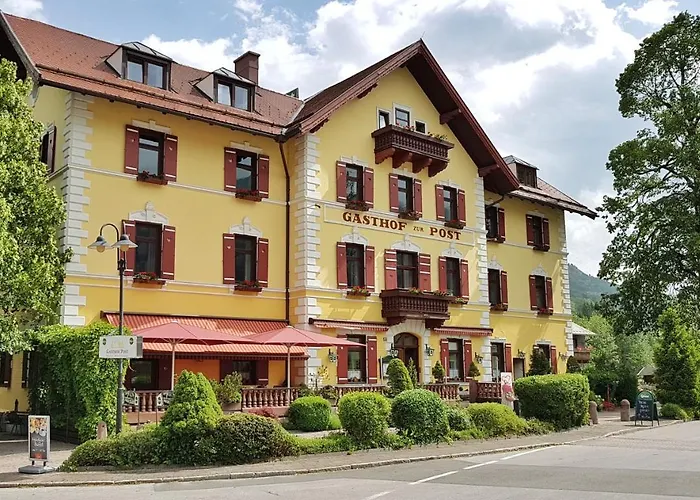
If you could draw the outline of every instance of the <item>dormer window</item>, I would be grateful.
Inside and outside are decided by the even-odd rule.
[[[153,87],[164,88],[166,68],[164,64],[148,61],[135,55],[127,54],[125,79],[146,84]]]
[[[153,87],[167,90],[169,86],[169,80],[171,59],[139,42],[130,42],[120,46],[107,58],[106,63],[116,71],[123,79],[144,84]]]
[[[241,110],[252,111],[252,90],[250,86],[239,83],[228,82],[218,79],[216,87],[216,101],[220,104],[231,106]]]
[[[517,172],[517,176],[520,183],[526,186],[537,188],[537,177],[535,168],[519,164],[517,164],[516,168]]]

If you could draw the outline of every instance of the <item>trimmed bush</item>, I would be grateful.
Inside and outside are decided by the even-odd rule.
[[[217,400],[222,407],[228,405],[241,402],[242,398],[241,390],[242,386],[242,378],[241,374],[237,372],[234,372],[225,376],[222,382],[215,380],[210,380],[211,384]]]
[[[519,418],[514,411],[506,406],[499,403],[476,403],[468,406],[466,410],[471,422],[484,437],[500,437],[523,434],[527,431],[527,425],[524,419]]]
[[[533,346],[530,358],[530,367],[527,373],[528,376],[542,375],[551,374],[551,364],[549,359],[540,346]]]
[[[588,422],[588,412],[590,391],[588,380],[584,375],[576,374],[562,374],[558,375],[533,376],[522,378],[515,381],[514,390],[520,402],[520,411],[522,416],[526,418],[535,418],[552,424],[559,429],[566,429],[583,425]]]
[[[465,431],[472,427],[467,411],[463,408],[456,406],[446,405],[446,413],[449,425],[450,431]]]
[[[401,434],[420,444],[444,441],[449,431],[449,426],[446,408],[439,396],[434,392],[423,389],[415,389],[402,392],[393,400],[391,414],[393,423]]]
[[[308,438],[301,436],[292,436],[296,448],[300,454],[316,454],[349,451],[353,449],[354,445],[353,441],[346,435],[338,433],[333,433],[327,436],[319,438]]]
[[[272,419],[251,414],[239,413],[220,418],[209,440],[215,449],[215,463],[227,465],[232,465],[258,462],[290,455],[294,455],[298,453],[292,436],[285,431],[278,422]]]
[[[381,442],[387,434],[388,426],[388,419],[391,409],[389,402],[383,395],[377,393],[363,392],[355,392],[347,394],[341,398],[338,404],[338,416],[347,434],[354,442],[363,447],[372,446]]]
[[[207,438],[211,435],[223,413],[210,383],[203,374],[183,371],[180,375],[174,389],[172,402],[166,411],[158,430],[162,437],[163,457],[168,463],[186,465],[205,465],[210,463],[213,452],[210,448],[211,443]]]
[[[446,376],[446,372],[445,369],[439,359],[433,367],[432,372],[433,377],[437,383],[443,383]]]
[[[478,378],[481,374],[481,373],[477,365],[473,360],[470,364],[468,372],[468,376],[472,378]]]
[[[329,401],[320,396],[306,396],[297,399],[291,403],[287,415],[291,427],[303,431],[321,431],[326,430],[330,427],[331,419],[331,406]]]
[[[127,431],[114,437],[102,440],[92,440],[79,445],[61,467],[62,471],[69,471],[77,469],[78,467],[107,466],[129,468],[152,464],[158,464],[162,462],[158,452],[159,442],[155,428],[147,428],[142,430],[131,432]]]
[[[566,371],[568,373],[581,373],[582,370],[580,365],[578,361],[573,356],[569,356],[567,360],[567,364]]]
[[[413,385],[408,370],[402,361],[397,358],[393,358],[387,367],[388,392],[391,397],[394,397],[404,391],[413,389]]]
[[[667,403],[662,405],[660,413],[660,416],[666,418],[685,421],[691,420],[691,416],[683,408],[676,404],[672,403]]]

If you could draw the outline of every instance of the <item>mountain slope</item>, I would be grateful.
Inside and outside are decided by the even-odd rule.
[[[588,275],[579,269],[573,264],[569,264],[569,271],[570,293],[572,303],[576,303],[584,299],[596,301],[600,300],[601,294],[615,293],[615,288],[607,282],[596,277]]]

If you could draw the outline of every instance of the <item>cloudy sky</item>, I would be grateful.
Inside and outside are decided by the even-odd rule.
[[[0,0],[1,10],[36,18],[68,29],[118,43],[139,40],[183,63],[210,70],[223,66],[233,67],[232,60],[249,48],[261,53],[261,85],[285,92],[299,86],[303,98],[355,72],[422,36],[503,156],[511,153],[539,166],[542,177],[594,209],[611,190],[611,177],[604,168],[609,149],[633,136],[638,124],[621,118],[618,113],[614,81],[631,58],[640,41],[681,10],[699,11],[696,0],[307,0],[120,0],[118,10],[113,0]],[[589,274],[597,273],[599,259],[609,240],[602,221],[567,215],[570,260]]]

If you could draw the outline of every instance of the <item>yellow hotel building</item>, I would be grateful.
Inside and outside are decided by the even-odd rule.
[[[431,368],[438,359],[448,368],[448,380],[465,380],[472,360],[480,368],[482,382],[497,379],[502,370],[524,375],[533,345],[544,348],[555,370],[562,371],[574,349],[568,284],[565,210],[594,218],[596,214],[539,178],[536,167],[516,157],[501,157],[422,40],[303,101],[296,90],[284,95],[259,86],[258,53],[246,52],[231,67],[208,72],[184,66],[138,42],[116,45],[27,19],[2,14],[1,56],[17,62],[20,75],[36,82],[30,102],[46,130],[41,149],[51,182],[64,198],[68,218],[59,240],[74,251],[67,273],[60,321],[73,326],[103,320],[116,324],[118,280],[113,252],[101,254],[87,249],[105,223],[114,223],[139,245],[127,253],[126,324],[133,329],[177,321],[242,335],[269,330],[289,324],[357,341],[365,347],[348,349],[295,349],[292,361],[292,384],[313,383],[321,366],[329,377],[321,383],[382,384],[382,359],[390,355],[414,361],[423,384],[432,382]],[[175,370],[198,370],[215,379],[237,370],[250,386],[273,387],[285,384],[285,348],[274,346],[180,346]],[[169,344],[147,344],[143,360],[132,360],[126,386],[144,391],[170,388]],[[26,402],[22,387],[24,368],[21,355],[3,357],[0,408]],[[104,236],[114,242],[114,230],[106,228]]]

